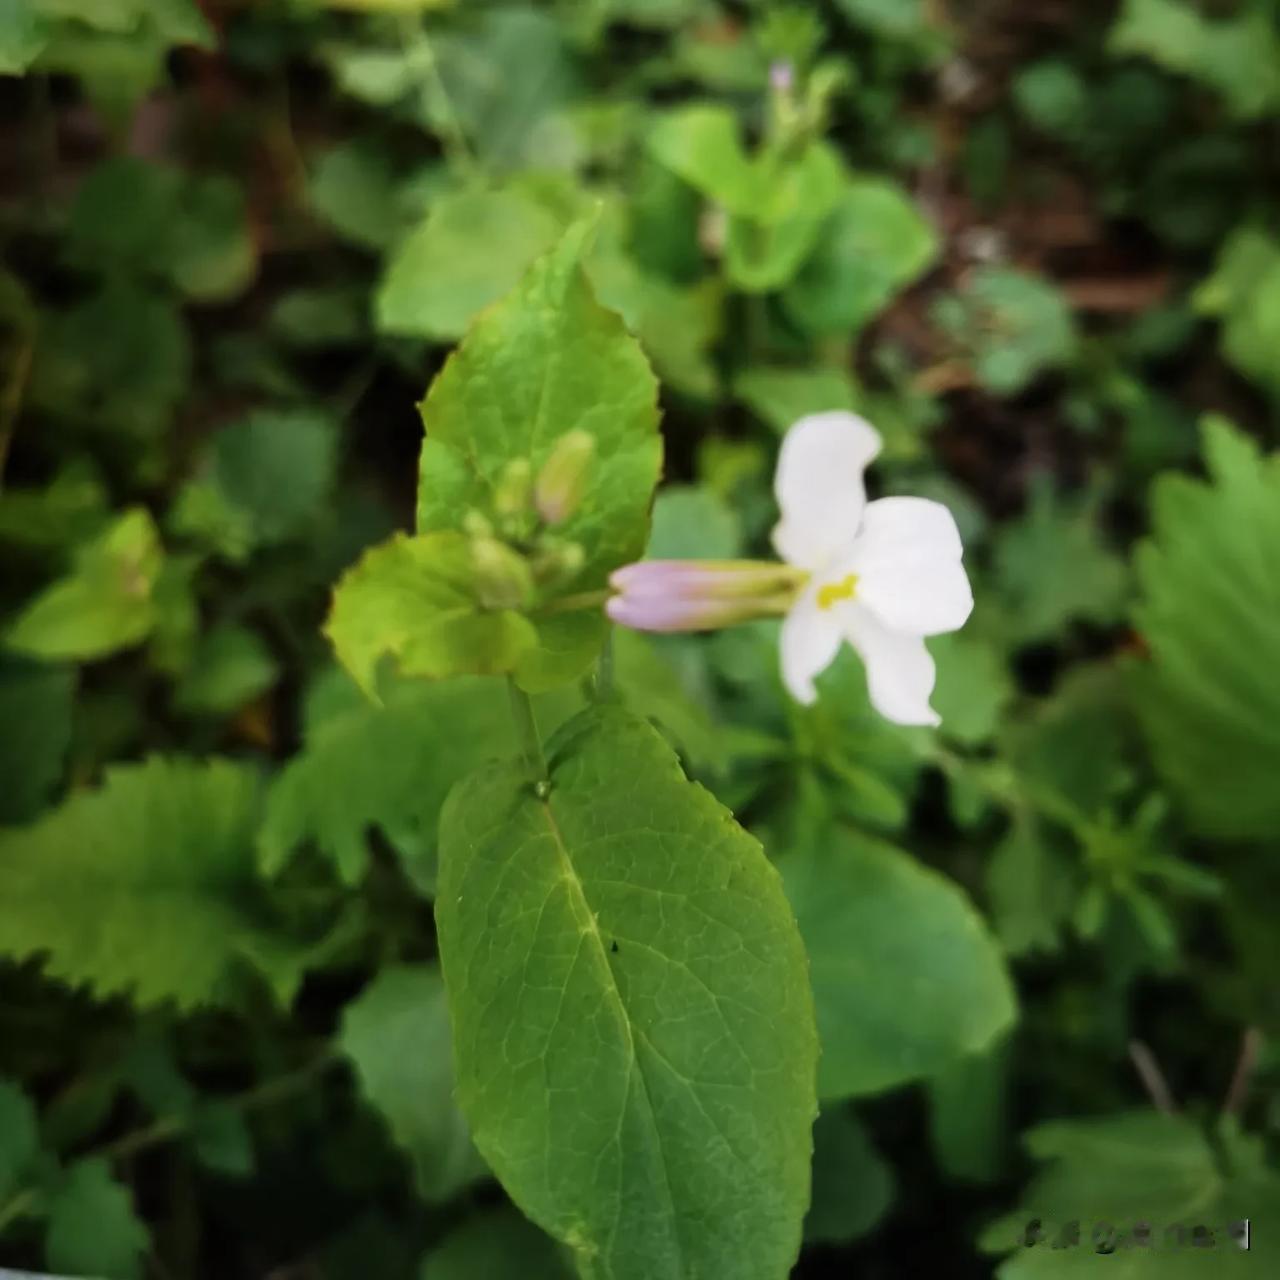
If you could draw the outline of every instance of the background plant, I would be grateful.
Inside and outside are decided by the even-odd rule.
[[[406,1276],[654,1275],[655,1244],[741,1160],[701,1130],[662,1203],[642,1168],[624,1201],[656,1234],[612,1236],[601,1181],[575,1164],[553,1101],[569,1087],[577,1120],[612,1087],[595,1041],[567,1045],[548,1077],[488,1080],[494,1033],[456,975],[498,971],[470,951],[521,929],[520,898],[486,912],[493,884],[460,881],[452,847],[491,848],[492,867],[538,865],[538,841],[487,835],[477,814],[536,812],[545,751],[570,825],[583,809],[623,837],[655,808],[686,834],[637,844],[633,863],[682,884],[752,868],[734,924],[774,939],[758,971],[689,956],[702,980],[767,983],[770,1011],[811,981],[820,1052],[812,1163],[796,1145],[726,1206],[749,1223],[742,1233],[685,1234],[669,1274],[781,1275],[802,1228],[798,1276],[923,1271],[1018,1276],[1097,1266],[1090,1225],[1253,1215],[1254,1250],[1179,1253],[1179,1275],[1274,1263],[1275,897],[1280,498],[1274,448],[1280,257],[1274,226],[1280,34],[1271,4],[1140,0],[1074,6],[577,0],[535,5],[295,0],[13,0],[0,6],[3,143],[0,407],[0,1263],[72,1274]],[[590,600],[624,559],[766,555],[776,442],[796,417],[834,407],[864,413],[885,435],[877,491],[935,496],[957,515],[979,606],[964,632],[934,639],[941,729],[900,729],[870,711],[857,658],[844,653],[804,709],[782,691],[771,625],[659,639],[606,630]],[[813,1037],[800,1017],[748,1024],[792,1083],[739,1125],[801,1131]],[[543,419],[522,400],[530,369],[558,360],[572,372]],[[660,922],[624,901],[606,948]],[[731,1068],[724,1047],[690,1036],[709,1081]],[[538,501],[553,454],[560,474],[564,510]],[[1016,1243],[1035,1217],[1054,1227],[1044,1247]],[[1156,1253],[1129,1255],[1136,1275],[1170,1265]]]

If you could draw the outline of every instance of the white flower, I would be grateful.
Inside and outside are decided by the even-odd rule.
[[[809,575],[785,618],[781,638],[782,675],[787,688],[802,704],[815,701],[814,678],[834,660],[843,641],[848,641],[864,660],[871,703],[887,719],[903,724],[939,724],[939,717],[929,704],[937,673],[923,637],[959,629],[970,615],[974,598],[961,560],[962,547],[955,521],[945,506],[924,498],[890,497],[867,503],[862,472],[880,451],[881,437],[865,420],[851,413],[835,411],[805,417],[792,425],[783,442],[775,478],[775,491],[782,517],[772,533],[775,549],[785,561]]]

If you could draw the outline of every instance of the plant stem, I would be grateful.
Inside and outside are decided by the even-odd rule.
[[[515,679],[508,677],[508,685],[513,713],[523,750],[531,775],[531,779],[536,785],[547,782],[549,773],[530,696],[516,684]]]

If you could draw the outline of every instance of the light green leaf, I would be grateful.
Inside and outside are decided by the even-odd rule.
[[[1060,933],[1075,906],[1078,890],[1077,878],[1071,865],[1033,821],[1017,821],[993,851],[986,869],[986,886],[994,927],[1006,951],[1012,956],[1058,950]]]
[[[429,1202],[445,1201],[487,1172],[472,1143],[464,1120],[453,1098],[454,1084],[448,1013],[443,982],[435,965],[387,968],[344,1010],[340,1043],[356,1067],[364,1095],[386,1120],[395,1141],[412,1159],[418,1191]]]
[[[854,1111],[849,1106],[824,1108],[814,1126],[813,1195],[804,1226],[805,1244],[838,1244],[852,1242],[872,1229],[892,1204],[895,1187],[894,1171],[878,1153]]]
[[[0,896],[9,906],[0,916],[0,952],[19,960],[40,955],[49,974],[92,989],[99,996],[126,994],[142,1006],[170,1000],[184,1010],[227,996],[235,970],[247,959],[262,967],[280,995],[290,995],[308,958],[299,946],[272,928],[254,876],[253,842],[258,786],[254,770],[217,759],[204,764],[153,757],[141,764],[110,767],[99,789],[79,792],[31,827],[0,833]]]
[[[37,1156],[40,1146],[37,1116],[34,1106],[18,1086],[0,1077],[0,1204],[6,1204],[16,1191],[20,1190],[29,1167]]]
[[[1195,78],[1221,94],[1232,114],[1248,120],[1273,110],[1280,101],[1280,40],[1269,15],[1261,8],[1243,7],[1238,16],[1213,19],[1203,16],[1194,5],[1183,0],[1126,0],[1108,38],[1113,53],[1144,55],[1170,71]]]
[[[528,619],[510,608],[484,609],[476,597],[472,544],[462,534],[444,531],[411,537],[401,534],[367,552],[338,582],[325,630],[340,660],[360,685],[374,697],[379,664],[386,655],[395,658],[400,674],[439,678],[463,674],[498,674],[515,670],[524,654],[538,643],[538,633]]]
[[[106,1160],[86,1159],[73,1164],[50,1202],[45,1249],[47,1265],[57,1272],[100,1277],[104,1280],[139,1280],[143,1273],[142,1259],[150,1244],[147,1230],[136,1214],[128,1190],[113,1178]]]
[[[1198,310],[1222,318],[1221,344],[1224,354],[1242,373],[1273,394],[1280,392],[1280,377],[1274,356],[1280,336],[1280,244],[1255,227],[1241,227],[1223,242],[1213,274],[1201,285],[1194,296]]]
[[[0,737],[0,825],[28,821],[44,807],[62,777],[71,734],[73,698],[76,684],[74,670],[13,660],[0,656],[0,723],[6,727]]]
[[[556,243],[582,207],[582,198],[566,180],[525,178],[496,189],[471,188],[443,195],[433,202],[423,223],[405,237],[389,259],[375,298],[375,320],[379,331],[448,341],[459,338],[479,311],[510,292],[533,261]]]
[[[763,197],[761,177],[752,157],[748,156],[742,144],[738,122],[732,111],[722,106],[699,105],[686,107],[663,116],[652,130],[648,142],[650,152],[665,167],[729,212],[752,218],[758,211]]]
[[[925,0],[837,0],[838,6],[854,24],[884,37],[902,39],[916,36],[929,29],[928,8]]]
[[[562,437],[576,429],[596,440],[589,488],[579,507],[556,527],[557,538],[581,548],[581,567],[534,604],[539,608],[564,595],[604,588],[610,571],[640,556],[647,536],[648,510],[661,461],[661,440],[657,430],[656,385],[642,352],[616,315],[601,308],[592,296],[579,266],[589,228],[578,223],[551,253],[536,262],[512,294],[478,318],[431,388],[421,408],[427,434],[422,449],[417,524],[422,533],[461,528],[472,510],[501,523],[496,496],[511,465],[528,463],[535,476]],[[603,633],[603,614],[593,611],[540,618],[537,644],[519,665],[517,679],[534,691],[582,673],[593,659]],[[517,646],[508,641],[501,664],[464,670],[508,670],[531,625],[523,622]]]
[[[1014,994],[1000,952],[977,912],[956,884],[883,841],[832,827],[811,847],[788,853],[778,861],[808,951],[822,1047],[818,1092],[824,1100],[873,1093],[936,1073],[964,1054],[980,1051],[1013,1022],[1016,1012]]]
[[[44,49],[48,38],[46,25],[42,17],[33,7],[30,0],[0,0],[0,75],[19,76],[24,74]]]
[[[565,1251],[526,1219],[509,1207],[480,1213],[468,1219],[432,1248],[423,1261],[421,1280],[518,1280],[572,1280],[576,1274]]]
[[[855,411],[859,406],[859,392],[851,373],[845,369],[832,367],[797,368],[758,366],[741,371],[734,381],[734,394],[780,435],[802,416],[836,409]]]
[[[788,314],[808,332],[820,335],[857,331],[876,316],[899,291],[916,279],[936,258],[939,248],[937,233],[898,186],[879,178],[860,178],[849,181],[822,231],[813,253],[782,296]]]
[[[437,927],[453,1022],[459,1099],[478,1146],[523,1212],[573,1249],[582,1267],[599,1280],[680,1280],[693,1275],[777,1280],[795,1259],[807,1199],[816,1046],[802,948],[776,875],[758,847],[707,793],[685,781],[671,752],[647,724],[615,708],[595,708],[565,725],[551,746],[550,791],[540,800],[517,767],[493,766],[454,789],[442,818]]]
[[[11,650],[50,661],[95,659],[141,642],[156,622],[154,591],[164,559],[154,524],[145,508],[132,508],[117,519],[107,530],[77,553],[72,573],[49,586],[25,607],[3,637],[3,646]]]
[[[1222,1152],[1221,1161],[1197,1121],[1149,1112],[1127,1112],[1109,1116],[1042,1124],[1025,1135],[1026,1146],[1043,1167],[1023,1193],[1021,1207],[984,1230],[980,1243],[989,1252],[1012,1255],[996,1271],[1001,1280],[1095,1275],[1110,1262],[1132,1280],[1193,1280],[1241,1274],[1271,1277],[1280,1265],[1275,1237],[1257,1228],[1280,1211],[1280,1177],[1266,1165],[1262,1140],[1241,1135],[1232,1117],[1220,1122],[1216,1136]],[[1241,1250],[1227,1228],[1247,1218],[1254,1224],[1249,1251]],[[1024,1244],[1028,1226],[1035,1218],[1044,1236],[1030,1249]],[[1145,1222],[1150,1230],[1145,1247],[1134,1239],[1134,1227]],[[1165,1231],[1180,1223],[1185,1233],[1181,1245],[1169,1240]],[[1080,1242],[1076,1247],[1052,1246],[1071,1239],[1071,1223],[1076,1223]],[[1208,1232],[1198,1248],[1191,1232],[1197,1225]]]
[[[1158,768],[1197,830],[1225,838],[1268,838],[1280,833],[1280,793],[1273,783],[1280,768],[1280,686],[1273,677],[1280,660],[1280,581],[1275,570],[1280,554],[1280,464],[1273,455],[1264,459],[1250,440],[1218,418],[1204,425],[1204,446],[1211,482],[1170,474],[1158,478],[1152,492],[1153,535],[1136,552],[1141,597],[1135,617],[1152,656],[1149,664],[1134,665],[1132,673],[1141,719]]]

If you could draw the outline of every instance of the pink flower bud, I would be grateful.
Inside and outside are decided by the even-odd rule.
[[[735,561],[658,560],[635,563],[615,572],[609,580],[616,594],[606,604],[606,612],[613,621],[637,630],[667,632],[709,630],[787,611],[803,583],[806,574],[789,566],[771,562]]]

